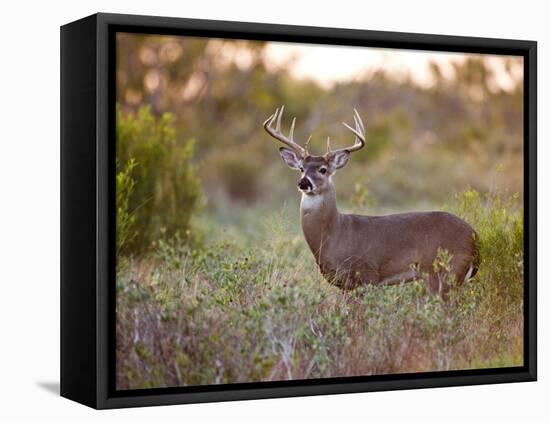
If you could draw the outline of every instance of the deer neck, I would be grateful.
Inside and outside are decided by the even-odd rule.
[[[329,239],[337,224],[339,216],[336,203],[336,196],[334,188],[331,184],[323,194],[313,195],[302,194],[301,205],[300,209],[301,213],[301,223],[306,241],[317,260],[319,262],[320,253],[323,247]]]

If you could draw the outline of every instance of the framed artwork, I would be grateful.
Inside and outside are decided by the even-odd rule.
[[[106,14],[97,14],[61,27],[61,395],[95,408],[106,408],[526,381],[536,380],[536,42],[527,41]]]

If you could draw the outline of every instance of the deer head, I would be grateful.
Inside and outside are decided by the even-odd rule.
[[[332,175],[347,164],[351,153],[363,148],[365,144],[365,131],[363,123],[357,111],[354,108],[354,115],[355,129],[343,122],[343,125],[355,135],[355,140],[352,146],[331,151],[330,144],[330,138],[327,138],[327,152],[321,156],[310,155],[307,149],[311,139],[311,135],[303,147],[296,143],[293,136],[296,118],[293,118],[288,138],[281,131],[281,123],[284,105],[264,122],[264,129],[274,138],[287,146],[280,148],[280,154],[285,163],[291,168],[301,171],[301,177],[298,183],[299,190],[306,195],[316,195],[323,194],[332,183]]]

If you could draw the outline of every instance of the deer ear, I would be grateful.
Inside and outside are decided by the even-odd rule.
[[[301,161],[294,151],[291,150],[283,147],[282,146],[279,150],[281,156],[287,165],[291,168],[295,169],[299,169],[301,166]]]
[[[350,155],[350,152],[346,150],[342,150],[334,153],[330,159],[330,163],[334,170],[340,169],[344,167],[347,163],[349,159]]]

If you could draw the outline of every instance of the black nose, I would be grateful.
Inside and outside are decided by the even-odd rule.
[[[311,182],[305,177],[301,179],[298,184],[298,187],[302,190],[312,189],[313,188]]]

